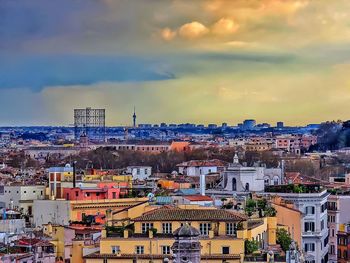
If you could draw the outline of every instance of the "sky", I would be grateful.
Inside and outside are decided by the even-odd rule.
[[[259,122],[273,123],[280,121],[293,125],[350,118],[350,12],[350,0],[344,0],[148,0],[62,0],[58,1],[36,0],[27,1],[15,0],[0,0],[0,125],[69,125],[73,123],[73,108],[106,108],[106,125],[131,125],[133,109],[135,105],[138,123],[228,123],[232,125],[252,117]]]

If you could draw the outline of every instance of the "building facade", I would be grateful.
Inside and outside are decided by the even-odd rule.
[[[275,195],[279,196],[285,200],[293,203],[295,208],[304,214],[301,220],[301,238],[302,248],[305,254],[305,260],[309,263],[324,263],[328,262],[329,240],[329,233],[327,225],[328,224],[327,211],[327,204],[329,193],[325,190],[316,190],[311,185],[307,191],[299,193],[276,191]],[[281,186],[280,189],[284,189]]]

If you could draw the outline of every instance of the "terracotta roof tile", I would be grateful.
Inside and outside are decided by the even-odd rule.
[[[226,210],[220,209],[194,209],[168,208],[159,208],[161,209],[154,210],[134,219],[134,221],[239,221],[246,220],[246,217],[244,215],[234,212],[230,212]]]
[[[190,201],[213,201],[213,199],[212,198],[208,196],[196,195],[188,195],[190,196],[185,196],[184,198]]]

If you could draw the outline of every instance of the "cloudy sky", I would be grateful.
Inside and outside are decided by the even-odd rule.
[[[106,108],[108,125],[130,124],[133,107],[137,108],[138,122],[145,123],[173,122],[218,123],[226,122],[234,124],[246,118],[254,118],[261,122],[274,122],[282,120],[289,124],[299,124],[320,122],[325,120],[350,119],[350,0],[344,0],[148,0],[62,0],[58,1],[36,0],[27,1],[15,0],[0,0],[0,125],[67,125],[72,123],[73,108],[90,107]]]

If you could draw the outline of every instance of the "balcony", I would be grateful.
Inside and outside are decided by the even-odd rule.
[[[320,231],[303,231],[302,234],[302,236],[309,237],[322,237],[323,235],[324,234]]]

